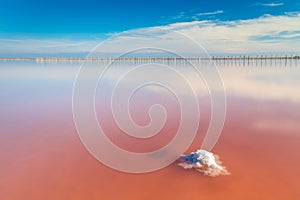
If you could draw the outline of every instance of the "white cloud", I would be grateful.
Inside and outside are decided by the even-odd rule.
[[[226,21],[208,20],[174,23],[168,25],[144,28],[126,31],[118,34],[111,34],[113,38],[109,42],[105,42],[106,46],[101,51],[111,53],[119,53],[134,47],[142,45],[146,47],[157,46],[162,46],[168,49],[180,49],[191,54],[199,53],[198,50],[186,45],[185,41],[177,38],[173,31],[178,31],[192,38],[203,45],[207,51],[213,54],[225,53],[229,54],[238,53],[236,54],[251,53],[300,53],[300,13],[286,13],[285,15],[277,16],[267,15],[257,18],[245,20]],[[0,40],[0,55],[10,54],[31,53],[42,53],[46,54],[55,53],[71,53],[88,52],[99,43],[101,39],[76,40],[64,39],[6,39],[5,37]]]
[[[225,12],[222,10],[216,10],[218,11],[210,12],[200,13],[196,14],[196,16],[200,16],[211,15],[221,14]]]
[[[213,20],[196,21],[190,22],[175,23],[164,26],[160,26],[140,29],[126,32],[127,42],[122,36],[123,41],[119,40],[119,43],[130,45],[134,42],[148,46],[152,46],[159,43],[162,44],[169,49],[175,49],[187,47],[186,52],[189,53],[197,53],[197,50],[192,48],[176,37],[173,31],[178,31],[192,38],[203,45],[207,51],[213,54],[216,53],[227,53],[231,54],[252,53],[300,53],[300,13],[287,13],[284,15],[279,16],[265,15],[258,18],[245,20],[227,21],[225,22]],[[121,38],[116,38],[117,40]]]
[[[273,3],[256,3],[255,5],[260,6],[271,7],[275,7],[282,6],[285,4],[283,3],[275,3],[271,2]]]
[[[98,44],[99,41],[90,41],[81,40],[83,41],[64,39],[36,39],[32,38],[24,39],[7,39],[3,38],[5,39],[0,39],[0,54],[6,54],[4,55],[15,54],[19,54],[26,53],[24,54],[37,53],[42,54],[65,53],[72,53],[87,52],[91,50],[94,46]]]
[[[180,19],[185,17],[185,12],[182,12],[178,13],[178,15],[170,17],[174,20]]]
[[[161,21],[162,23],[166,23],[166,22],[170,23],[176,21],[186,21],[199,20],[201,16],[202,17],[210,18],[215,16],[216,15],[224,13],[224,11],[222,10],[219,10],[210,12],[196,13],[195,15],[194,11],[183,12],[179,12],[177,15],[173,16],[162,16]]]

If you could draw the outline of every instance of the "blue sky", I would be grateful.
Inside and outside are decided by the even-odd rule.
[[[144,27],[148,27],[183,21],[192,21],[196,16],[198,20],[209,19],[230,20],[255,18],[265,14],[279,15],[287,12],[300,11],[300,4],[298,0],[270,1],[240,0],[159,0],[146,1],[128,0],[109,0],[105,1],[97,0],[76,1],[56,0],[47,0],[43,1],[37,0],[1,0],[0,15],[0,31],[8,33],[41,34],[59,34],[82,33],[104,33],[117,32]]]
[[[22,39],[40,40],[51,39],[68,39],[76,42],[84,40],[99,40],[107,38],[111,34],[134,29],[141,29],[149,27],[163,26],[167,26],[171,24],[208,20],[214,22],[229,22],[233,21],[257,19],[263,15],[280,16],[285,15],[288,13],[298,13],[300,10],[300,0],[292,0],[268,1],[262,0],[258,1],[254,0],[242,0],[238,1],[234,0],[159,0],[146,1],[128,0],[127,1],[115,0],[104,1],[98,0],[91,0],[81,1],[47,0],[43,1],[39,0],[12,0],[6,1],[0,0],[0,37],[1,41],[11,39],[21,40]]]

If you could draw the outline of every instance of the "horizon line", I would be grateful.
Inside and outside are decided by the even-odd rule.
[[[205,57],[201,56],[181,57],[168,57],[160,56],[162,57],[155,56],[141,57],[143,56],[131,57],[92,57],[88,58],[82,57],[0,57],[0,60],[3,61],[24,60],[22,61],[31,60],[55,60],[59,61],[62,60],[72,60],[76,61],[83,60],[123,60],[121,61],[130,60],[151,60],[155,59],[160,60],[198,60],[198,59],[202,60],[206,60],[231,59],[300,59],[300,56],[297,54],[286,54],[283,56],[276,56],[260,54],[256,55],[252,55],[240,54],[242,55],[222,56],[209,56]]]

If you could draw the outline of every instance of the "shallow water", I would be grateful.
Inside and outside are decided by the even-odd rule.
[[[227,96],[227,110],[225,123],[221,136],[212,151],[220,156],[231,175],[211,178],[194,171],[186,171],[179,167],[175,163],[159,171],[143,174],[130,174],[114,170],[100,163],[87,151],[79,139],[73,119],[72,108],[72,94],[73,84],[79,67],[75,64],[39,64],[18,62],[16,63],[0,63],[0,92],[1,96],[0,119],[0,199],[14,199],[151,199],[155,198],[168,199],[297,199],[300,194],[298,189],[300,161],[299,155],[300,149],[300,93],[300,71],[298,66],[255,66],[251,67],[235,66],[220,66],[219,68]],[[148,108],[154,103],[163,104],[170,115],[159,135],[147,140],[140,141],[123,135],[113,122],[106,103],[105,95],[101,96],[101,91],[96,91],[96,108],[99,121],[104,121],[104,128],[110,132],[109,138],[120,147],[135,152],[146,152],[160,148],[173,138],[177,128],[180,114],[173,96],[157,87],[150,87],[134,95],[134,104],[131,108],[133,118],[140,126],[149,123]],[[187,152],[199,149],[208,126],[211,111],[208,93],[201,85],[202,81],[192,80],[194,74],[190,74],[200,105],[201,115],[198,134]],[[110,83],[118,71],[105,79],[107,88],[111,87]],[[184,65],[180,70],[185,71]]]

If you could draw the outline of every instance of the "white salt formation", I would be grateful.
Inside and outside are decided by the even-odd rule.
[[[177,160],[181,163],[177,164],[185,169],[195,169],[200,172],[204,173],[204,175],[206,175],[214,177],[220,175],[228,175],[230,174],[227,170],[225,166],[223,166],[221,161],[220,160],[219,156],[215,155],[212,153],[205,150],[198,150],[195,152],[193,152],[188,155],[183,155]]]

